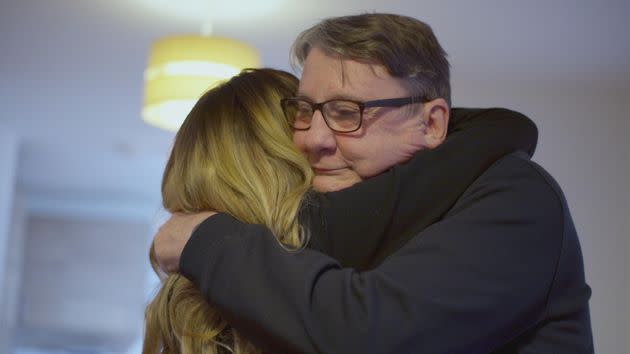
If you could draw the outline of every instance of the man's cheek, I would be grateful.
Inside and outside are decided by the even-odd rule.
[[[302,150],[302,145],[303,147],[302,140],[299,135],[299,133],[294,133],[292,139],[292,140],[294,144],[298,149]]]

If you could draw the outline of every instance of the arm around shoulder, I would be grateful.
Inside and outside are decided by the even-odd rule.
[[[486,352],[502,345],[535,325],[545,317],[548,299],[562,246],[563,211],[561,203],[551,187],[521,158],[508,156],[495,164],[470,187],[445,219],[423,231],[374,270],[362,272],[340,267],[338,262],[318,252],[306,250],[300,253],[286,253],[267,230],[259,226],[247,225],[212,240],[212,245],[187,244],[184,259],[205,258],[201,263],[182,264],[182,270],[197,268],[194,280],[208,298],[232,323],[263,348],[311,353],[325,352],[404,353],[419,350],[435,353],[450,352]]]

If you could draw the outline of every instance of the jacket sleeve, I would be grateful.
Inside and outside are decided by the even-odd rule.
[[[427,228],[373,270],[363,272],[341,267],[338,261],[321,253],[307,249],[300,253],[288,253],[278,246],[272,234],[261,226],[243,224],[225,215],[208,218],[196,232],[215,237],[192,237],[183,252],[181,271],[198,286],[207,299],[230,323],[262,348],[274,352],[325,353],[486,353],[535,325],[545,314],[548,296],[562,245],[565,212],[558,194],[524,159],[511,155],[496,162],[468,189],[442,221]]]
[[[517,112],[501,108],[487,109],[468,109],[454,108],[452,112],[448,138],[437,149],[420,151],[406,164],[395,166],[384,173],[342,191],[318,195],[316,213],[311,213],[314,222],[319,223],[311,237],[318,249],[339,261],[342,266],[363,270],[370,269],[381,263],[383,259],[406,243],[412,236],[441,219],[471,183],[496,160],[516,150],[526,151],[529,155],[533,154],[537,140],[537,130],[535,124],[527,117]]]

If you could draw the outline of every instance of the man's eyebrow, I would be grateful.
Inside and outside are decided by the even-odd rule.
[[[313,102],[315,101],[309,96],[303,93],[299,92],[298,92],[295,97],[298,98],[303,99]]]

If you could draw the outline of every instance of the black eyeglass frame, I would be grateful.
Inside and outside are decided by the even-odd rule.
[[[303,97],[295,97],[285,98],[280,101],[283,112],[286,117],[286,110],[285,108],[286,102],[293,101],[301,101],[310,104],[313,116],[316,110],[319,110],[327,126],[333,131],[339,133],[349,133],[354,132],[360,129],[363,121],[363,113],[366,108],[379,107],[396,107],[396,108],[411,104],[428,102],[430,100],[425,96],[409,96],[409,97],[385,99],[366,101],[359,101],[348,99],[333,99],[317,103],[313,103]],[[352,130],[345,130],[341,131],[331,127],[322,108],[326,104],[334,101],[352,102],[356,104],[359,108],[360,117],[358,126]],[[311,126],[309,121],[309,126],[306,128],[297,128],[292,125],[293,129],[303,131],[310,129]]]

